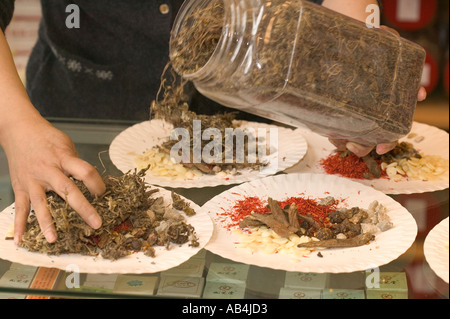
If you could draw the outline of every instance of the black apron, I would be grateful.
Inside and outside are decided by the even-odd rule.
[[[26,76],[27,91],[33,104],[45,118],[54,118],[109,119],[131,121],[144,121],[150,118],[149,106],[155,98],[160,84],[161,74],[168,60],[170,32],[172,23],[183,0],[77,0],[61,0],[55,1],[41,0],[43,17],[39,29],[39,37],[28,62]],[[223,107],[207,99],[194,90],[191,99],[191,109],[197,113],[210,114],[236,110]],[[65,20],[74,12],[66,9],[71,4],[76,4],[80,11],[79,28],[68,28]],[[240,119],[267,121],[251,115],[238,113]],[[317,4],[323,0],[316,0]]]

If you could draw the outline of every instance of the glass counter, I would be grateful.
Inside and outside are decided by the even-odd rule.
[[[416,220],[418,227],[418,235],[413,245],[397,259],[377,269],[385,285],[379,288],[370,286],[370,271],[362,271],[350,273],[303,273],[278,270],[237,263],[214,254],[204,249],[168,274],[167,272],[144,274],[87,274],[42,267],[27,266],[0,259],[0,299],[13,298],[25,299],[52,298],[194,298],[217,299],[300,299],[304,298],[327,299],[449,299],[449,286],[433,272],[425,259],[423,249],[424,241],[429,231],[449,214],[449,189],[441,191],[408,195],[396,195],[392,197],[406,207]],[[105,123],[75,122],[59,120],[52,121],[55,126],[68,134],[75,143],[80,157],[97,167],[99,171],[114,175],[122,174],[109,159],[108,148],[115,136],[132,124],[117,122]],[[0,211],[12,204],[14,199],[9,179],[6,157],[0,148]],[[174,189],[174,191],[201,206],[214,196],[226,190],[232,186],[219,186],[199,189]],[[171,275],[176,275],[181,284],[169,293],[163,291],[163,283]],[[232,280],[218,281],[212,280],[211,274],[218,271],[228,273]]]

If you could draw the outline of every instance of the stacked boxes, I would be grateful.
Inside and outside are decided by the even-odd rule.
[[[3,275],[0,279],[0,287],[23,288],[28,288],[32,282],[37,269],[36,267],[22,265],[16,263],[12,263],[9,269]],[[0,299],[25,299],[26,295],[24,294],[0,293]]]
[[[367,299],[408,299],[408,288],[406,274],[403,272],[379,272],[379,281],[375,282],[371,287],[366,288]]]
[[[320,299],[323,291],[327,284],[328,278],[327,274],[310,273],[296,272],[286,272],[285,279],[284,287],[280,288],[279,299]]]
[[[158,290],[157,290],[156,296],[169,297],[192,298],[201,298],[205,280],[203,276],[205,261],[205,256],[206,252],[203,250],[182,264],[178,266],[162,272],[160,274]]]
[[[203,294],[203,298],[226,299],[244,299],[248,275],[250,266],[244,264],[224,262],[226,263],[211,263],[207,275],[205,289]]]

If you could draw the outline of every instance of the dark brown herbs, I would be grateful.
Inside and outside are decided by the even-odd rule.
[[[50,210],[59,239],[54,243],[47,243],[41,231],[35,215],[30,215],[26,230],[20,245],[30,251],[56,255],[71,253],[93,256],[100,254],[103,258],[115,260],[135,252],[142,252],[148,256],[155,257],[155,251],[154,246],[164,246],[168,249],[173,245],[180,245],[188,243],[195,248],[199,245],[194,227],[187,223],[185,216],[177,210],[185,211],[186,215],[191,216],[196,212],[178,195],[172,192],[173,206],[166,202],[162,196],[158,196],[158,189],[149,187],[144,180],[145,170],[127,173],[119,177],[108,176],[104,178],[107,190],[102,197],[93,197],[82,183],[75,181],[85,196],[101,216],[103,223],[101,229],[95,230],[88,226],[82,219],[63,199],[53,192],[47,194]]]

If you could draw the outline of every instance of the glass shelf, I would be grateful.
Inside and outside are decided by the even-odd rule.
[[[366,278],[371,275],[370,271],[336,274],[297,273],[271,269],[237,263],[214,254],[203,249],[196,255],[177,268],[158,273],[146,274],[82,274],[50,268],[25,266],[0,259],[0,299],[5,298],[166,298],[270,299],[285,298],[347,298],[370,299],[386,298],[413,299],[449,299],[449,286],[432,271],[424,257],[423,244],[428,232],[443,219],[449,216],[449,190],[429,193],[391,196],[410,211],[416,220],[419,228],[418,235],[413,245],[397,259],[377,269],[382,277],[396,282],[394,287],[372,289],[369,282]],[[75,143],[80,157],[97,167],[99,171],[114,175],[121,174],[108,158],[108,147],[115,136],[132,123],[108,122],[99,123],[68,121],[53,121],[54,125],[68,134]],[[0,211],[10,205],[14,200],[9,179],[5,154],[0,149]],[[178,193],[201,206],[214,196],[232,186],[220,186],[200,189],[173,189]],[[229,272],[225,279],[216,280],[211,276],[221,268],[223,273]],[[179,281],[178,287],[163,285],[170,279],[172,283]]]

